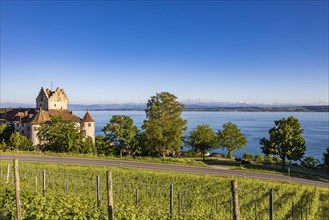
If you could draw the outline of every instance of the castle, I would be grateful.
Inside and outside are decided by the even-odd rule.
[[[47,88],[45,90],[42,86],[41,89],[36,99],[36,108],[0,108],[0,124],[6,123],[14,125],[14,131],[16,131],[30,139],[34,145],[38,145],[39,141],[37,135],[40,124],[46,121],[51,120],[51,117],[59,116],[74,123],[80,131],[85,131],[86,137],[89,136],[95,141],[95,122],[88,111],[87,111],[82,119],[72,113],[68,108],[68,98],[66,94],[63,89],[58,88],[54,91]]]

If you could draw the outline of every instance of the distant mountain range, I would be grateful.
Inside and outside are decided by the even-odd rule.
[[[208,102],[202,101],[194,102],[190,100],[184,102],[186,111],[233,111],[256,112],[294,112],[329,112],[329,105],[307,105],[285,104],[254,104],[242,103]],[[123,104],[69,104],[69,108],[74,111],[113,111],[126,110],[130,111],[134,110],[141,111],[145,110],[147,104],[139,103],[127,103]],[[1,103],[1,108],[20,108],[33,108],[36,106],[33,104],[11,103]]]

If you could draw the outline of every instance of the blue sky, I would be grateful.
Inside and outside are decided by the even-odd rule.
[[[69,96],[70,103],[108,103],[145,102],[157,92],[166,91],[173,93],[181,100],[209,100],[219,102],[276,103],[301,103],[328,102],[328,1],[125,1],[1,1],[1,102],[34,103],[41,86],[50,87],[52,81],[54,87],[64,88]]]

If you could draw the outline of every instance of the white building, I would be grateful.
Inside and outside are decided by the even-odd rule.
[[[6,123],[14,125],[14,130],[25,136],[31,140],[34,145],[38,145],[39,141],[37,137],[37,133],[41,123],[50,120],[55,116],[59,116],[67,120],[74,122],[80,131],[85,131],[86,137],[89,136],[95,141],[95,122],[88,111],[86,113],[82,119],[75,115],[70,111],[68,109],[68,98],[63,89],[57,88],[54,92],[47,88],[45,89],[42,87],[36,99],[36,108],[0,108],[0,124]]]

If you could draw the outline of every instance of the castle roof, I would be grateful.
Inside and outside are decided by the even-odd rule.
[[[48,112],[46,112],[40,109],[38,112],[33,118],[30,123],[33,125],[39,124],[44,122],[50,120],[50,118]]]
[[[26,123],[30,122],[32,117],[37,113],[37,109],[31,108],[0,108],[0,120],[2,121],[19,122]]]
[[[84,116],[82,120],[82,122],[95,122],[88,111],[87,111]]]
[[[76,123],[80,123],[82,119],[75,115],[70,111],[66,110],[49,110],[49,111],[38,109],[32,108],[26,109],[28,108],[14,108],[8,109],[0,108],[0,121],[19,122],[25,123],[38,124],[44,122],[51,119],[51,117],[57,116],[62,118]],[[91,116],[90,117],[92,120]]]
[[[72,113],[72,111],[64,110],[49,110],[48,112],[51,117],[56,116],[61,117],[66,120],[73,121],[71,122],[76,122],[80,123],[81,121],[81,119],[77,116]]]

